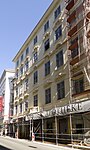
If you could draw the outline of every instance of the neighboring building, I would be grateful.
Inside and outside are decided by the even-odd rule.
[[[88,0],[84,1],[74,0],[65,0],[67,1],[59,0],[54,0],[39,22],[25,42],[13,60],[16,65],[15,69],[16,77],[14,81],[14,109],[13,124],[15,128],[18,138],[27,138],[31,137],[32,133],[35,132],[35,139],[52,141],[61,142],[68,142],[73,139],[77,139],[77,134],[82,134],[86,132],[86,128],[90,129],[90,120],[88,120],[90,113],[90,78],[90,72],[89,68],[90,62],[90,51],[89,47],[90,43],[90,30],[89,26],[90,16],[90,8],[87,2],[90,4]]]
[[[0,96],[4,97],[3,98],[3,104],[2,113],[0,118],[2,118],[3,127],[2,131],[3,129],[3,133],[7,134],[8,130],[8,125],[7,124],[9,123],[10,119],[10,107],[9,107],[11,96],[11,90],[10,92],[11,87],[11,83],[10,83],[13,78],[14,78],[15,72],[12,70],[4,70],[3,74],[1,75],[0,82]]]

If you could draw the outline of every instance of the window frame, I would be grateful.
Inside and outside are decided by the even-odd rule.
[[[51,103],[51,88],[47,88],[45,91],[45,104],[47,104]]]
[[[65,98],[65,81],[64,80],[58,83],[57,84],[57,100],[59,100]]]

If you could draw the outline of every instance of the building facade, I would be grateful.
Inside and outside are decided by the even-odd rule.
[[[89,108],[90,98],[90,61],[90,51],[89,47],[90,43],[90,30],[89,26],[90,16],[90,8],[88,4],[89,2],[88,0],[84,1],[74,0],[66,1],[60,0],[56,0],[52,2],[52,3],[25,42],[14,58],[15,68],[16,77],[14,81],[14,110],[13,121],[14,131],[18,138],[31,138],[32,134],[35,133],[35,139],[45,141],[45,140],[59,142],[69,142],[72,140],[79,139],[78,134],[82,134],[85,133],[84,128],[90,128],[90,121],[86,118],[89,116],[90,106]],[[75,121],[77,117],[77,122]]]
[[[7,134],[9,129],[8,130],[8,125],[10,121],[10,109],[9,104],[10,106],[11,92],[10,90],[11,86],[11,81],[14,77],[15,73],[13,70],[4,70],[1,76],[0,81],[0,97],[1,95],[3,100],[2,103],[2,109],[0,118],[1,120],[1,125],[2,129],[0,130],[4,133],[2,134]]]

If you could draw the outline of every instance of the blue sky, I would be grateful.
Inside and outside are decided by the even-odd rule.
[[[50,4],[51,4],[52,0],[0,0],[0,59],[0,75],[1,75],[4,69],[14,68],[14,64],[12,61],[12,60],[27,38],[42,16]]]

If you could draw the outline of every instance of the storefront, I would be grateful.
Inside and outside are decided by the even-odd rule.
[[[34,139],[39,140],[39,139],[43,141],[51,141],[57,143],[68,143],[72,141],[79,141],[83,140],[84,136],[85,133],[90,130],[90,100],[86,101],[84,101],[76,103],[74,103],[61,107],[57,107],[47,111],[40,112],[33,114],[28,115],[33,117],[30,117],[33,122],[33,131],[35,135],[36,138]]]

